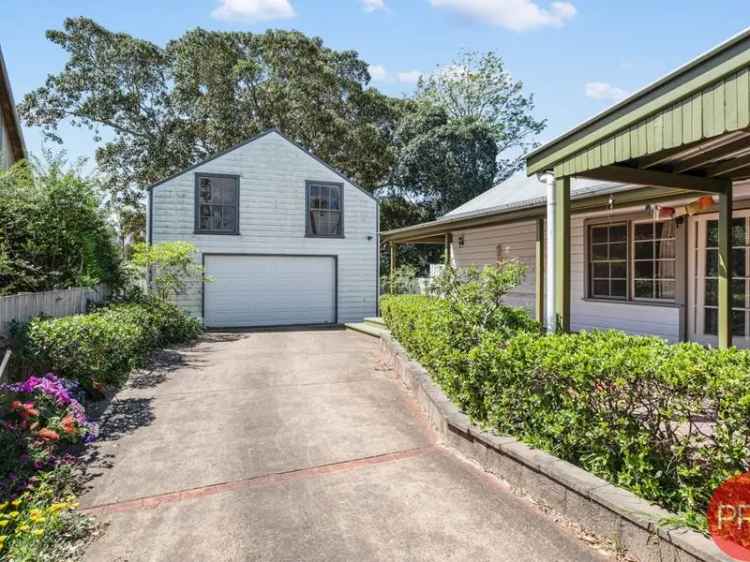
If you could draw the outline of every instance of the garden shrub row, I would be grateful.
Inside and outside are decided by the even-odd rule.
[[[15,332],[15,345],[19,362],[31,373],[55,372],[62,377],[78,381],[88,390],[104,385],[113,385],[121,383],[132,369],[142,366],[149,353],[167,345],[188,341],[198,335],[201,329],[199,322],[171,304],[155,298],[142,297],[136,301],[112,304],[91,313],[52,319],[40,318],[33,320]]]
[[[617,331],[586,332],[543,336],[536,324],[501,306],[491,313],[492,322],[480,315],[483,298],[467,299],[465,289],[458,299],[454,297],[395,296],[382,299],[382,314],[393,335],[426,368],[445,391],[474,421],[543,449],[681,515],[686,523],[705,528],[704,514],[712,491],[726,478],[750,469],[750,353],[736,349],[716,350],[689,343],[671,345],[658,338],[627,335]]]

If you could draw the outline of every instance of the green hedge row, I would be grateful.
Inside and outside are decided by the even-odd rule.
[[[22,327],[15,335],[16,352],[21,363],[34,373],[53,372],[61,377],[77,380],[90,389],[100,384],[107,385],[121,383],[131,370],[142,365],[149,353],[164,346],[191,340],[200,333],[201,327],[198,321],[184,313],[175,306],[156,299],[143,298],[140,302],[113,304],[88,314],[51,319],[37,318]]]
[[[382,314],[392,333],[432,374],[448,395],[479,423],[546,450],[684,516],[687,523],[704,528],[703,514],[713,490],[727,477],[750,469],[750,353],[738,350],[714,350],[690,343],[671,345],[658,338],[633,336],[613,331],[544,336],[529,330],[488,330],[479,335],[479,343],[467,346],[446,301],[427,297],[403,296],[382,299]]]

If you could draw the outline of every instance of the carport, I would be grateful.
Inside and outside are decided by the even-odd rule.
[[[640,186],[633,202],[648,201],[650,191],[665,188],[718,195],[719,228],[718,337],[719,347],[730,347],[732,342],[731,317],[731,235],[733,183],[750,177],[750,27],[739,34],[531,153],[527,159],[527,174],[543,174],[549,185],[547,201],[547,266],[553,273],[546,303],[548,328],[567,331],[570,325],[570,285],[571,267],[570,234],[571,201],[570,196],[571,178],[577,176]]]

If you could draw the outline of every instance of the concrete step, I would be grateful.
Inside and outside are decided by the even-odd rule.
[[[373,326],[377,328],[387,330],[387,326],[381,317],[364,317],[364,322]]]
[[[345,326],[348,329],[362,333],[371,336],[380,338],[380,336],[388,333],[387,329],[383,328],[379,328],[369,323],[365,322],[359,323],[346,323]]]

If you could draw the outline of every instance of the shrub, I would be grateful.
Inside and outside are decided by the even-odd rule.
[[[31,321],[15,334],[16,350],[22,363],[32,372],[54,371],[64,377],[78,380],[88,391],[101,385],[120,384],[132,369],[141,366],[150,352],[163,346],[188,341],[198,335],[201,330],[199,322],[186,314],[173,305],[157,299],[142,298],[140,302],[116,303],[89,314],[52,319],[39,318]]]
[[[422,297],[387,297],[382,302],[383,317],[397,340],[428,369],[447,394],[478,422],[546,450],[680,514],[699,527],[704,525],[703,514],[712,491],[726,478],[750,469],[750,353],[738,350],[713,350],[691,343],[671,345],[658,338],[634,336],[615,331],[541,336],[529,322],[503,321],[501,316],[480,328],[481,315],[461,313],[446,299]],[[476,323],[461,330],[455,327],[468,319]]]
[[[197,248],[193,244],[183,241],[175,241],[151,245],[141,243],[133,244],[131,263],[139,269],[141,274],[147,282],[152,292],[159,298],[165,301],[178,295],[184,293],[189,283],[199,281],[203,278],[203,267],[196,263]]]
[[[113,230],[108,224],[106,215],[99,204],[100,194],[96,184],[73,171],[64,172],[60,162],[53,162],[47,170],[35,170],[23,163],[0,175],[0,294],[11,294],[27,291],[41,291],[78,286],[92,286],[103,282],[115,288],[121,283],[120,257]]]
[[[405,264],[397,267],[393,275],[383,275],[381,278],[381,285],[386,293],[391,294],[407,294],[416,293],[417,285],[417,269],[413,265]]]

